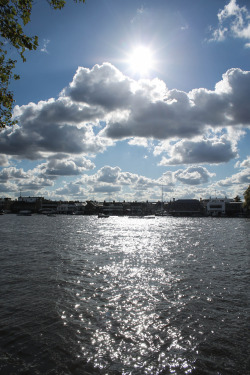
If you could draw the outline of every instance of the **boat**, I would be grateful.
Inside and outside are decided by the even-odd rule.
[[[139,215],[141,216],[131,215],[133,216],[128,216],[128,218],[133,219],[155,219],[155,216],[153,215]]]
[[[108,215],[103,213],[99,213],[98,216],[98,218],[107,218],[110,216]]]
[[[155,212],[155,216],[172,216],[166,211],[160,210],[162,211],[157,211]]]
[[[54,213],[48,213],[47,216],[52,217],[56,217],[56,214]]]

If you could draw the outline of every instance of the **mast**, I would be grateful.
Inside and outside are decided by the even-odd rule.
[[[161,207],[161,211],[163,211],[163,184],[162,186],[162,194]]]

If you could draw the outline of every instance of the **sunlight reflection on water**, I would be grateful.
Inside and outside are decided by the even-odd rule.
[[[0,257],[1,263],[1,295],[0,330],[1,338],[0,373],[71,374],[112,375],[201,374],[245,374],[248,355],[246,348],[247,335],[248,301],[247,296],[249,271],[247,266],[249,243],[249,220],[231,219],[158,217],[152,220],[112,217],[103,220],[96,217],[57,216],[52,221],[42,215],[22,218],[7,214],[1,225]]]
[[[88,304],[86,309],[89,323],[85,328],[90,337],[91,345],[81,346],[82,354],[99,368],[107,368],[126,374],[131,373],[125,368],[134,368],[134,371],[142,369],[144,374],[159,374],[167,365],[173,374],[176,367],[181,368],[187,374],[192,367],[192,360],[188,362],[182,355],[185,350],[185,345],[191,345],[190,341],[184,342],[180,328],[168,324],[173,318],[173,312],[181,308],[183,304],[179,291],[176,287],[176,274],[172,273],[171,268],[172,261],[171,256],[171,247],[174,243],[171,233],[171,225],[168,226],[168,236],[158,229],[158,223],[138,219],[118,218],[112,226],[107,221],[99,231],[100,244],[95,246],[96,258],[93,265],[91,276],[91,291],[87,297],[82,295],[75,310],[81,311],[81,303]],[[165,263],[162,263],[162,253],[165,258]],[[172,296],[167,294],[172,290]],[[166,260],[170,266],[166,266]],[[78,316],[82,319],[82,313]]]

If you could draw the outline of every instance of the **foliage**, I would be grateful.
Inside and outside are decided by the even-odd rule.
[[[241,202],[241,199],[239,195],[238,195],[234,198],[234,202]]]
[[[26,24],[30,22],[31,13],[34,0],[0,0],[0,80],[0,128],[13,125],[12,117],[12,113],[14,102],[13,92],[9,90],[9,85],[12,79],[16,80],[20,78],[19,75],[13,73],[14,68],[17,61],[8,57],[8,55],[13,47],[14,47],[23,61],[23,62],[27,61],[24,55],[25,50],[36,50],[38,46],[38,40],[37,36],[28,36],[25,34],[23,29]],[[53,9],[61,9],[66,5],[66,0],[46,0]],[[74,0],[74,2],[85,2],[85,0]]]
[[[249,210],[250,208],[250,184],[246,190],[243,195],[244,195],[245,203],[244,201],[244,206],[248,208]]]

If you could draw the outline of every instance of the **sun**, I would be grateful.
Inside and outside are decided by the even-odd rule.
[[[130,68],[133,72],[141,75],[145,75],[149,73],[149,72],[153,67],[154,63],[153,58],[153,54],[149,47],[142,46],[136,46],[138,47],[134,48],[129,56],[128,61]]]

